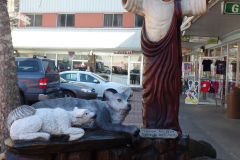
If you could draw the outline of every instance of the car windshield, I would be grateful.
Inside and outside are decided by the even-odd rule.
[[[99,78],[105,82],[110,82],[101,76],[94,73],[91,73],[94,75]]]
[[[60,82],[62,83],[66,83],[69,82],[64,79],[60,77]]]

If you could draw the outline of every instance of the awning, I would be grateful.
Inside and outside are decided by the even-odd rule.
[[[63,49],[71,50],[72,49],[101,49],[99,50],[108,49],[113,49],[113,50],[117,49],[137,51],[141,51],[140,43],[141,28],[135,29],[92,29],[70,28],[22,28],[13,30],[12,35],[14,49]]]

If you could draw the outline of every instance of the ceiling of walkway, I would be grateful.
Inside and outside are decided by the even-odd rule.
[[[223,1],[220,1],[210,9],[209,12],[202,16],[194,22],[190,28],[186,31],[185,35],[189,36],[193,36],[212,37],[220,37],[237,30],[240,29],[240,15],[222,15],[221,12],[221,2]],[[190,43],[182,42],[182,47],[187,48],[192,48],[205,44],[197,43]],[[227,0],[225,1],[234,2],[239,2],[239,0]]]

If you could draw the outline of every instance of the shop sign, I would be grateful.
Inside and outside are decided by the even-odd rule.
[[[219,43],[218,42],[218,38],[216,37],[204,37],[190,36],[182,36],[181,38],[181,42],[187,42],[200,43],[215,44]]]
[[[240,3],[234,2],[224,2],[223,0],[222,5],[222,14],[240,14]]]
[[[132,54],[132,51],[114,51],[114,54],[118,54],[125,55]]]
[[[191,53],[191,48],[182,48],[182,52],[185,53]]]
[[[177,138],[178,137],[178,133],[176,131],[168,129],[140,129],[140,134],[139,132],[140,137],[145,138],[154,138],[152,139],[158,138],[173,139]]]

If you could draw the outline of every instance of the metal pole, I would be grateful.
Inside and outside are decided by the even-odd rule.
[[[228,80],[229,76],[228,78],[229,68],[229,50],[230,46],[228,43],[227,48],[227,54],[226,67],[226,78],[225,91],[225,99],[226,99],[228,91]]]
[[[127,85],[130,85],[130,56],[128,56],[128,74],[127,81]]]
[[[199,70],[198,68],[199,72],[199,77],[198,90],[198,104],[199,106],[200,96],[200,88],[201,78],[201,74],[200,76],[201,72],[201,57],[200,55],[199,62]]]
[[[239,71],[240,63],[239,65],[240,59],[240,41],[238,42],[238,46],[237,59],[237,68],[236,73],[237,71],[236,76],[236,84],[237,82],[236,86],[239,87]]]

